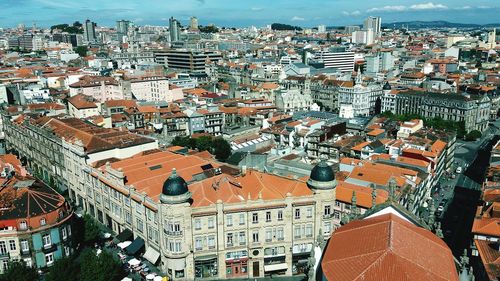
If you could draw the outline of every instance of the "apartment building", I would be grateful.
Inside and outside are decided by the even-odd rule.
[[[348,107],[352,111],[351,115],[355,117],[368,117],[381,112],[381,100],[383,93],[383,86],[378,84],[373,84],[365,85],[361,82],[363,81],[360,73],[358,73],[355,85],[350,87],[346,85],[338,88],[338,106],[341,110]]]
[[[134,77],[129,79],[131,92],[134,98],[141,101],[163,101],[170,102],[181,99],[183,98],[183,94],[182,89],[174,85],[169,84],[169,80],[167,77],[157,76],[145,76],[143,77]]]
[[[59,190],[68,190],[70,199],[80,206],[84,205],[85,194],[82,188],[82,168],[88,164],[105,159],[114,158],[120,159],[125,158],[145,150],[159,148],[156,140],[119,130],[102,128],[85,122],[79,119],[68,117],[62,117],[32,116],[22,115],[13,120],[4,113],[2,117],[6,136],[6,149],[18,155],[22,161],[27,162],[27,168],[44,181]]]
[[[1,201],[0,206],[0,274],[4,271],[11,260],[21,260],[30,267],[42,268],[52,265],[56,259],[69,256],[73,251],[71,247],[70,239],[72,232],[71,224],[73,215],[73,211],[62,196],[51,188],[29,175],[14,154],[0,155],[0,166],[2,171],[0,178],[2,185],[0,192]]]
[[[86,211],[118,233],[129,228],[136,237],[144,240],[147,246],[160,254],[162,269],[175,279],[214,278],[244,278],[268,276],[272,273],[290,275],[303,272],[305,265],[303,261],[308,257],[318,235],[328,237],[333,229],[340,224],[340,218],[335,220],[333,216],[336,183],[332,169],[324,162],[315,167],[308,182],[300,181],[251,170],[244,171],[241,176],[234,176],[220,172],[224,167],[196,156],[185,156],[163,151],[143,153],[124,160],[85,168]]]
[[[314,62],[323,64],[323,67],[328,68],[335,68],[342,72],[354,71],[354,52],[348,51],[343,47],[332,47],[332,48],[320,51],[314,54]],[[309,63],[313,65],[315,63]]]
[[[475,96],[456,94],[447,94],[427,92],[411,91],[407,91],[396,94],[395,97],[396,105],[394,114],[417,114],[425,118],[441,118],[444,120],[448,120],[465,123],[465,130],[468,132],[475,130],[483,131],[487,128],[491,105],[490,99],[486,95],[482,96]]]
[[[78,94],[82,94],[92,97],[99,102],[103,102],[107,100],[132,99],[130,89],[128,83],[123,83],[123,81],[119,81],[111,77],[97,76],[84,76],[80,78],[79,77],[79,81],[69,85],[69,91],[70,96],[74,96]]]

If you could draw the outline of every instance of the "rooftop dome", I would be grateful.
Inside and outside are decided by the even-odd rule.
[[[336,178],[333,171],[331,167],[324,161],[320,161],[312,170],[310,175],[310,179],[321,182],[325,182],[332,181]]]
[[[306,182],[310,188],[317,189],[331,189],[335,188],[337,183],[335,179],[335,175],[332,167],[328,165],[326,161],[322,160],[311,170],[310,179]]]
[[[383,86],[383,90],[391,90],[392,88],[390,84],[388,83],[390,82],[385,82],[387,83]]]
[[[188,189],[186,181],[181,177],[177,175],[176,170],[174,167],[171,174],[168,178],[164,183],[163,185],[162,194],[168,196],[177,196],[182,195],[188,192]]]

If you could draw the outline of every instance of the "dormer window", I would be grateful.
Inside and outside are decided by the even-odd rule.
[[[46,225],[46,219],[45,218],[41,218],[40,221],[40,225],[42,226]]]
[[[21,221],[19,224],[20,231],[21,230],[26,230],[27,228],[27,222],[25,221]]]

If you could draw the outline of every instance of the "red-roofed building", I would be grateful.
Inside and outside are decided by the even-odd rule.
[[[458,275],[453,255],[445,242],[431,232],[412,223],[394,214],[385,214],[351,222],[341,227],[334,232],[324,253],[321,263],[321,269],[324,280],[339,281],[362,281],[395,280],[458,281]]]

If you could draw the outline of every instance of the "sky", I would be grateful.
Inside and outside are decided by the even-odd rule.
[[[229,27],[262,26],[276,22],[308,27],[324,24],[328,26],[338,26],[361,23],[368,16],[381,16],[383,23],[418,20],[444,20],[452,22],[485,24],[486,23],[500,23],[500,0],[344,0],[229,0],[0,0],[0,27],[12,27],[22,23],[29,27],[34,23],[40,27],[49,27],[54,24],[80,22],[88,18],[97,23],[98,26],[115,26],[116,20],[123,19],[131,20],[140,25],[167,25],[169,16],[173,16],[186,25],[191,16],[197,16],[201,25],[213,24]]]

